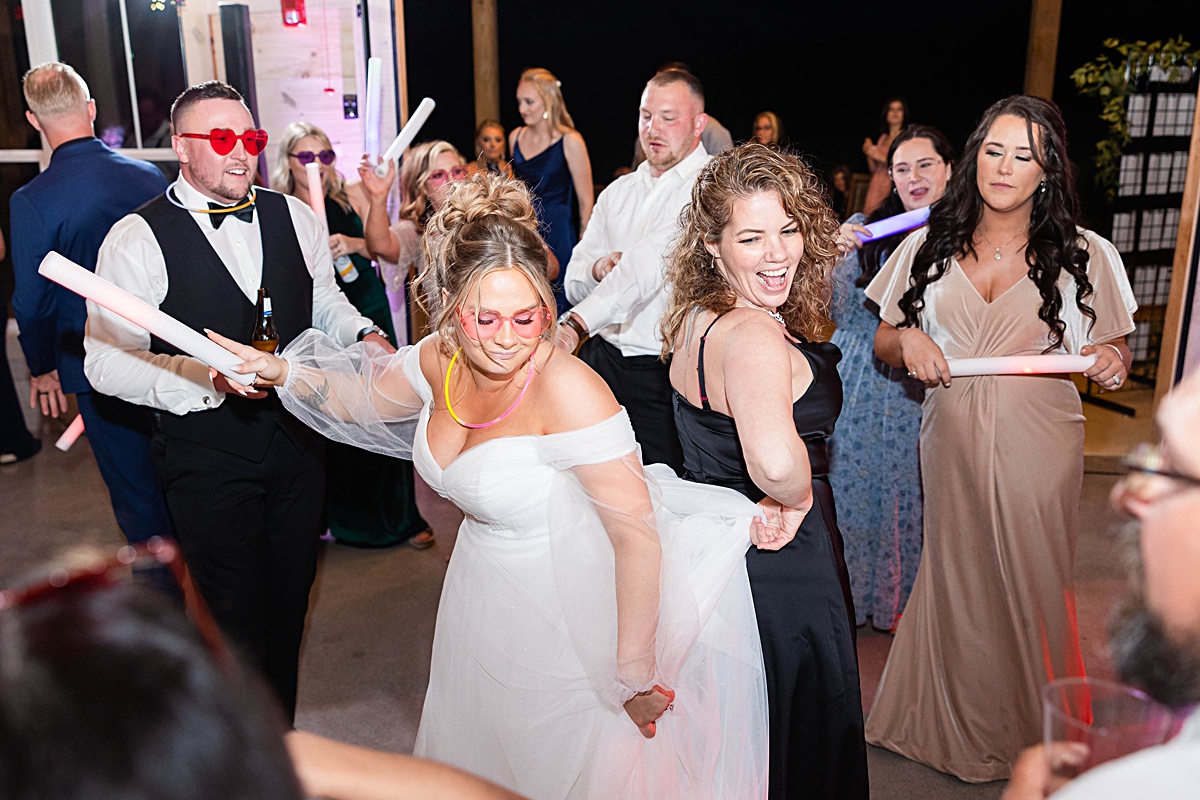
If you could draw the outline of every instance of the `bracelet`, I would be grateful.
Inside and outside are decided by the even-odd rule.
[[[1123,355],[1118,347],[1110,343],[1105,343],[1100,346],[1106,346],[1112,348],[1117,354],[1123,369],[1124,368],[1127,372],[1130,368],[1130,366],[1126,364],[1124,360]]]

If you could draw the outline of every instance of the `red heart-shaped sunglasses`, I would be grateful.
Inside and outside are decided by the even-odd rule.
[[[205,139],[209,141],[212,148],[218,155],[228,155],[234,148],[238,140],[242,141],[248,154],[252,156],[257,156],[265,149],[268,139],[267,131],[260,129],[248,129],[241,135],[236,134],[229,128],[214,128],[209,134],[193,133],[185,133],[179,134],[182,138]]]

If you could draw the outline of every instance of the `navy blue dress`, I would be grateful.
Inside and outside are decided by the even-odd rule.
[[[563,137],[534,157],[527,159],[521,152],[518,136],[513,148],[512,167],[515,175],[527,185],[533,195],[539,221],[539,232],[560,263],[560,277],[552,282],[560,314],[570,307],[566,299],[562,279],[578,237],[573,221],[572,208],[574,200],[573,180],[566,160]]]
[[[809,362],[815,378],[802,397],[793,404],[794,425],[807,447],[812,473],[813,506],[792,541],[775,553],[750,547],[746,559],[766,670],[769,710],[769,800],[867,800],[869,795],[860,690],[849,587],[833,495],[828,476],[827,444],[842,406],[842,386],[836,367],[841,357],[836,345],[803,341],[793,344]],[[675,419],[684,454],[684,479],[732,488],[756,502],[766,495],[748,475],[735,420],[710,408],[706,398],[699,409],[674,392]],[[698,351],[698,373],[701,397],[707,398],[703,364],[706,330]]]

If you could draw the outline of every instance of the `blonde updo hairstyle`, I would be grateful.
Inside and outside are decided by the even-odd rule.
[[[431,174],[436,171],[436,163],[439,156],[448,152],[455,156],[459,164],[466,164],[465,160],[459,151],[451,144],[443,140],[434,140],[417,145],[406,153],[402,162],[399,177],[401,200],[398,216],[398,220],[408,220],[416,224],[419,230],[424,228],[425,218],[430,209],[430,202],[424,186]]]
[[[838,222],[825,201],[823,184],[799,157],[756,143],[747,143],[725,151],[711,159],[701,171],[692,189],[691,202],[680,215],[680,233],[669,253],[665,279],[669,288],[668,307],[661,324],[664,360],[690,315],[698,308],[720,315],[733,309],[737,296],[704,244],[717,244],[730,221],[735,201],[761,193],[776,193],[787,215],[797,222],[805,246],[787,299],[778,309],[790,334],[811,339],[819,338],[825,326],[832,290],[832,272],[837,256],[836,241]]]
[[[537,231],[537,218],[529,192],[524,183],[495,174],[478,173],[454,186],[441,209],[429,220],[422,241],[425,269],[417,279],[419,287],[418,301],[430,317],[432,329],[439,334],[439,346],[448,357],[459,349],[457,308],[477,298],[481,279],[495,270],[517,269],[531,282],[544,306],[555,310],[554,294],[547,278],[548,260],[543,241]],[[554,328],[552,324],[541,336],[547,341],[553,340]]]
[[[551,128],[564,132],[576,130],[572,118],[567,111],[561,90],[561,83],[550,71],[543,68],[533,68],[524,70],[519,79],[519,83],[528,82],[533,86],[540,96],[545,106]]]

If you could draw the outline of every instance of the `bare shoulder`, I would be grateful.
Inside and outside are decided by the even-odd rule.
[[[574,152],[582,152],[586,150],[586,145],[583,136],[577,130],[569,129],[563,132],[564,148]]]
[[[724,315],[714,328],[712,338],[719,341],[724,352],[735,357],[748,352],[761,352],[765,350],[786,349],[787,343],[785,336],[781,336],[781,324],[768,314],[756,309],[746,308],[735,308]]]
[[[449,360],[440,347],[440,336],[436,333],[430,333],[415,345],[419,352],[419,362],[422,373],[430,386],[434,387],[436,396],[448,365]]]
[[[540,383],[539,402],[542,408],[545,433],[557,433],[585,428],[606,420],[619,412],[620,407],[607,384],[601,377],[577,357],[560,351],[547,352],[543,358],[539,358],[540,364],[536,380]]]

